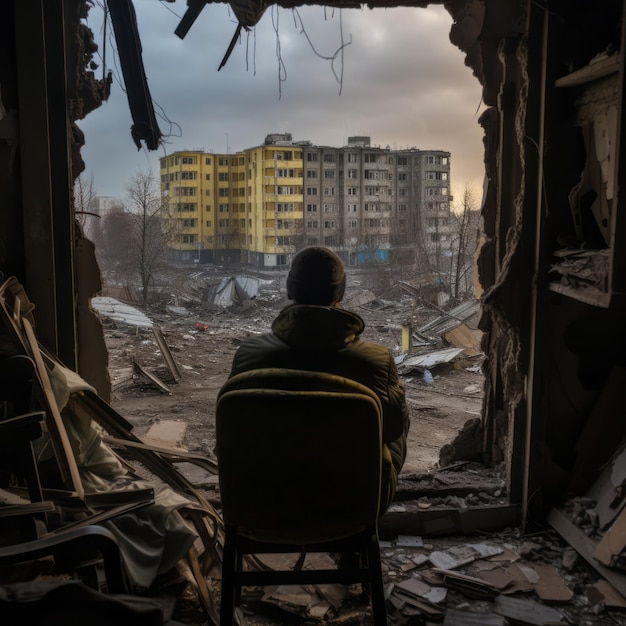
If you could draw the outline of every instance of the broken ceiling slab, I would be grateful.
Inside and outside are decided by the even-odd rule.
[[[113,298],[105,296],[99,296],[91,298],[91,304],[98,314],[114,321],[123,323],[132,326],[146,328],[153,328],[153,322],[143,313],[138,309]]]

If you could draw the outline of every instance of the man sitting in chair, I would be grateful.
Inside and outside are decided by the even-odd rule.
[[[380,514],[384,512],[393,500],[399,472],[406,458],[406,442],[409,425],[409,418],[404,391],[391,352],[382,345],[359,339],[365,327],[364,321],[357,315],[342,308],[340,302],[344,296],[346,279],[342,260],[328,248],[312,246],[299,251],[293,259],[287,279],[287,295],[293,303],[283,309],[272,323],[271,332],[249,338],[242,343],[235,354],[230,376],[261,368],[286,368],[325,372],[354,380],[373,390],[380,399],[383,410],[383,461],[381,489]]]

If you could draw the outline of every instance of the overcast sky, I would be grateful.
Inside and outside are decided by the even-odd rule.
[[[345,9],[341,11],[320,7],[302,7],[295,12],[275,7],[268,9],[253,32],[244,33],[224,68],[217,70],[237,25],[228,4],[207,5],[182,41],[173,33],[186,9],[186,0],[165,3],[155,0],[134,0],[143,48],[144,65],[165,143],[159,151],[138,150],[129,135],[132,122],[112,37],[103,46],[102,11],[98,5],[91,9],[88,21],[99,47],[99,55],[106,49],[105,67],[115,73],[109,100],[78,123],[86,137],[82,155],[97,194],[122,197],[133,172],[151,170],[158,175],[158,159],[169,152],[190,149],[229,154],[262,144],[267,133],[290,132],[295,140],[309,140],[315,145],[344,146],[351,135],[369,135],[373,146],[445,150],[451,152],[451,187],[458,200],[466,183],[481,192],[484,174],[482,132],[477,120],[481,109],[481,86],[464,63],[464,54],[449,42],[451,16],[442,8]],[[101,76],[103,59],[95,57],[100,66],[96,75]],[[331,57],[338,52],[334,62],[320,57]]]

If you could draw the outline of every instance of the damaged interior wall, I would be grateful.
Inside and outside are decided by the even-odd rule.
[[[466,62],[482,85],[486,109],[478,121],[484,129],[486,177],[482,213],[485,234],[477,268],[481,289],[483,349],[487,357],[483,423],[484,459],[488,464],[507,463],[509,498],[540,515],[581,471],[580,438],[609,379],[618,387],[624,359],[623,298],[625,276],[619,194],[624,175],[620,170],[624,62],[621,48],[623,1],[615,0],[592,6],[583,1],[461,0],[443,3],[453,18],[450,40],[466,53]],[[34,313],[41,342],[67,365],[74,368],[107,400],[110,392],[102,331],[87,302],[101,287],[91,244],[82,238],[72,214],[72,183],[84,167],[79,152],[84,140],[74,122],[95,110],[108,96],[109,78],[98,79],[88,67],[95,44],[80,20],[89,4],[81,0],[16,1],[4,3],[0,31],[0,269],[23,283],[36,306]],[[370,1],[368,7],[427,6],[429,2],[390,2]],[[599,80],[593,64],[600,54],[610,57]],[[612,420],[612,445],[624,436],[620,424]],[[326,2],[328,6],[361,7],[356,3]],[[557,251],[595,252],[581,258]],[[279,2],[281,6],[298,6],[299,2]],[[587,72],[579,81],[572,75]]]

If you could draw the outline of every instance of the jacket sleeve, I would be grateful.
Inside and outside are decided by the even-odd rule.
[[[387,368],[388,375],[387,378],[387,398],[382,397],[381,401],[383,408],[383,442],[389,443],[402,438],[406,438],[409,427],[409,414],[405,396],[405,390],[400,380],[396,365],[390,353]]]

